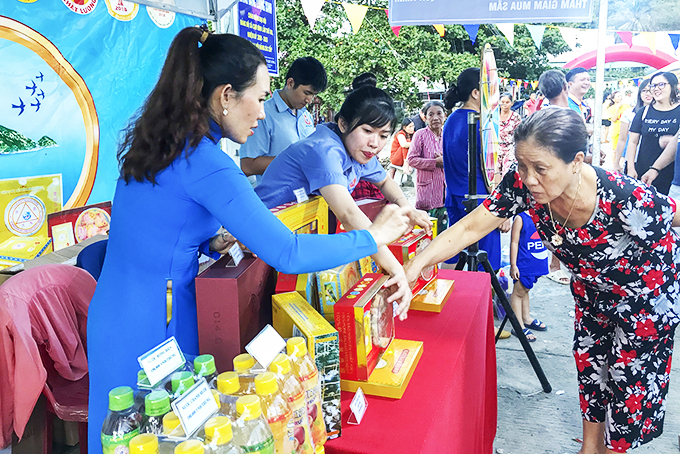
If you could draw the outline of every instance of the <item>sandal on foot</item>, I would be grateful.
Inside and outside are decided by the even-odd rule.
[[[526,328],[532,329],[538,331],[544,331],[548,330],[546,324],[538,319],[533,319],[533,320],[530,324],[525,323]]]
[[[511,335],[509,331],[503,330],[500,335],[499,338],[502,339],[506,339],[510,337]],[[494,327],[494,338],[498,333],[498,328],[496,327]]]
[[[528,342],[535,342],[537,339],[530,329],[524,327],[523,332],[524,334],[527,339]],[[512,335],[518,336],[517,335],[514,329],[511,330]]]
[[[557,270],[553,271],[546,276],[551,280],[560,284],[567,285],[570,283],[570,278],[567,274],[567,273],[560,269],[561,270]]]

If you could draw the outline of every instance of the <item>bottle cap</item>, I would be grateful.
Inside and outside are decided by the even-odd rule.
[[[172,374],[171,379],[172,388],[172,392],[175,393],[179,392],[180,396],[195,384],[193,376],[191,372],[185,371],[180,372],[176,372]]]
[[[194,373],[199,376],[207,376],[215,373],[216,371],[215,360],[213,356],[208,354],[198,356],[194,360]]]
[[[259,397],[254,395],[249,395],[241,397],[237,400],[236,405],[237,413],[241,416],[247,421],[255,419],[261,416],[261,409]]]
[[[227,395],[232,395],[238,392],[240,388],[240,381],[237,372],[225,372],[217,376],[217,388],[220,393]]]
[[[275,372],[273,373],[284,375],[289,373],[291,369],[290,362],[288,358],[285,354],[281,353],[276,356],[272,362],[269,367],[270,371]]]
[[[232,440],[233,434],[231,422],[229,418],[224,416],[217,416],[208,420],[205,425],[204,428],[206,436],[209,442],[214,443],[219,446],[227,443]]]
[[[299,358],[303,356],[307,353],[307,348],[305,339],[301,337],[294,337],[287,340],[287,351],[288,355],[295,358]]]
[[[122,411],[127,409],[133,406],[134,402],[134,397],[132,388],[125,386],[113,388],[109,393],[109,409],[112,411]]]
[[[255,381],[255,387],[257,395],[269,395],[274,393],[278,391],[278,385],[275,374],[271,372],[266,372],[256,376]]]
[[[204,447],[201,441],[197,440],[188,440],[183,442],[176,446],[174,450],[174,454],[204,454]]]
[[[131,439],[129,443],[129,454],[157,454],[159,449],[159,445],[158,440],[156,435],[147,433],[138,435]]]
[[[147,416],[162,416],[171,411],[169,395],[165,390],[157,390],[150,393],[145,396],[145,406],[144,411]]]
[[[233,359],[234,370],[237,372],[245,372],[250,370],[255,364],[255,360],[249,353],[244,353],[237,356]]]
[[[211,391],[213,395],[214,400],[215,400],[218,407],[219,409],[221,406],[221,399],[220,394],[217,390],[213,389],[211,389]]]
[[[184,435],[183,429],[180,426],[180,421],[178,417],[175,413],[171,411],[163,417],[163,433],[166,435],[178,435],[176,436]]]

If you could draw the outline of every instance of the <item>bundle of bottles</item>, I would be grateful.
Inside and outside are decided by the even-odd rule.
[[[278,354],[266,370],[247,353],[239,355],[233,359],[234,371],[217,374],[214,358],[210,355],[202,355],[194,359],[193,371],[174,372],[164,384],[144,390],[139,384],[145,382],[146,375],[140,370],[137,394],[131,387],[124,386],[115,388],[109,392],[109,411],[102,427],[103,453],[156,454],[230,454],[248,453],[269,454],[323,454],[327,436],[321,408],[321,396],[318,369],[307,351],[306,342],[301,336],[287,340],[286,353]],[[172,410],[171,402],[190,389],[202,377],[208,382],[219,409],[202,427],[192,434],[185,434],[179,418]]]

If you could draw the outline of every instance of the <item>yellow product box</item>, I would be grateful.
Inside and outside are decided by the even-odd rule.
[[[51,239],[46,236],[39,235],[30,237],[12,236],[8,238],[0,243],[0,268],[10,267],[20,263],[26,262],[43,254],[51,244]]]
[[[329,438],[335,438],[341,436],[340,375],[339,338],[337,330],[332,327],[329,322],[310,306],[298,292],[289,292],[272,296],[272,306],[273,326],[283,338],[302,337],[306,339],[308,350],[318,369],[322,393],[322,408]]]
[[[454,288],[454,281],[445,279],[434,279],[414,295],[411,302],[410,310],[433,312],[440,313],[448,300]]]
[[[304,202],[300,203],[291,202],[269,209],[292,231],[297,233],[328,234],[328,205],[322,197],[315,196]]]
[[[286,293],[296,291],[316,310],[319,310],[318,292],[317,288],[316,273],[293,275],[281,273],[278,273],[277,282],[275,290],[275,294]]]
[[[430,220],[432,224],[432,238],[435,238],[439,232],[438,218],[434,217],[430,217]],[[414,229],[417,230],[421,230],[421,227],[415,225]]]
[[[341,380],[341,390],[355,393],[360,386],[364,393],[370,395],[399,399],[403,397],[405,391],[416,368],[423,351],[423,343],[419,341],[393,339],[390,345],[378,363],[367,381]]]
[[[360,275],[363,276],[367,274],[376,273],[380,273],[380,268],[370,255],[359,260],[359,267]]]
[[[335,324],[334,306],[343,295],[358,282],[361,277],[358,262],[351,262],[351,263],[328,270],[316,273],[319,299],[319,311],[330,323]]]

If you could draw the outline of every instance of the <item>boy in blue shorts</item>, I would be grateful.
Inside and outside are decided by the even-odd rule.
[[[548,328],[543,322],[530,316],[530,308],[529,291],[537,281],[539,277],[549,273],[548,260],[548,252],[538,234],[532,219],[528,213],[522,212],[514,218],[511,232],[510,255],[510,275],[514,282],[513,291],[511,297],[511,306],[523,328],[523,331],[529,342],[534,342],[536,338],[531,330],[544,331]],[[514,329],[512,333],[516,335]]]

